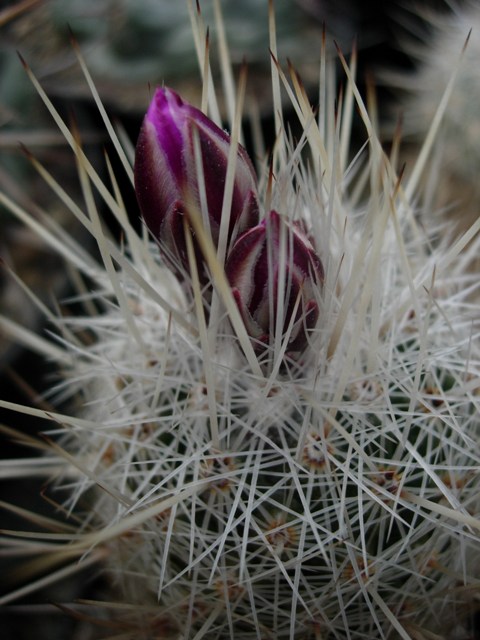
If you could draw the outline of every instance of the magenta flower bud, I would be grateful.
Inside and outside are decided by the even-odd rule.
[[[280,310],[282,340],[286,337],[291,321],[293,324],[288,339],[286,354],[290,357],[296,358],[306,349],[309,334],[316,326],[319,315],[319,294],[325,276],[322,263],[301,224],[285,222],[276,211],[271,211],[260,224],[243,233],[237,240],[227,258],[226,273],[241,315],[256,352],[261,354],[278,338],[277,315]]]
[[[205,191],[211,237],[216,247],[218,242],[225,185],[230,138],[198,109],[183,101],[178,94],[167,88],[158,88],[155,93],[142,125],[137,144],[134,173],[136,194],[142,215],[153,237],[158,240],[161,253],[174,272],[181,277],[189,269],[183,221],[183,216],[188,215],[186,208],[187,197],[200,212],[201,208],[200,185]],[[245,149],[239,145],[235,168],[235,174],[228,232],[227,249],[239,233],[258,223],[259,213],[256,178],[251,162]],[[204,283],[207,276],[199,247],[195,245],[200,277]],[[195,148],[195,135],[198,138],[202,167],[197,167]],[[204,175],[204,187],[198,183],[199,175]]]

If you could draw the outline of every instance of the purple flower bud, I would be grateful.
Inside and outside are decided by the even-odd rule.
[[[280,337],[284,338],[293,319],[293,325],[289,335],[286,353],[289,357],[296,357],[304,351],[308,343],[308,335],[315,328],[319,315],[319,293],[324,277],[324,270],[320,259],[300,223],[286,223],[276,211],[271,211],[261,223],[242,234],[235,243],[227,258],[226,273],[241,315],[257,353],[262,353],[279,337],[278,330],[283,331]],[[276,329],[277,314],[281,310],[280,326]]]
[[[157,89],[143,122],[137,143],[134,174],[136,194],[142,215],[154,238],[158,239],[160,249],[167,263],[178,276],[188,272],[188,260],[183,222],[183,216],[188,214],[186,207],[187,198],[201,211],[199,175],[204,175],[204,184],[211,237],[216,247],[218,242],[225,185],[230,138],[199,110],[183,101],[178,94],[167,88]],[[244,148],[239,145],[235,168],[235,176],[228,232],[227,249],[240,232],[258,223],[258,206],[256,177],[250,160]],[[195,245],[200,277],[204,283],[207,278],[200,248]],[[197,135],[203,167],[196,167],[195,140]]]

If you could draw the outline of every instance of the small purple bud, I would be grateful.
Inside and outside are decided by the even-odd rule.
[[[159,242],[160,250],[168,265],[180,277],[188,271],[188,260],[183,222],[183,216],[188,214],[186,207],[187,196],[201,211],[200,191],[198,177],[203,174],[211,237],[216,247],[218,242],[225,185],[230,138],[198,109],[183,101],[177,93],[167,88],[158,88],[155,93],[143,122],[137,143],[134,173],[136,194],[142,215],[151,233]],[[227,250],[238,235],[248,228],[258,223],[259,213],[256,178],[251,162],[245,149],[239,145],[235,168],[235,175],[227,241]],[[204,283],[207,277],[200,249],[194,242],[200,276]],[[202,167],[196,167],[195,136],[198,138]]]
[[[324,270],[320,259],[300,223],[286,223],[276,211],[271,211],[260,224],[246,231],[238,238],[228,256],[225,269],[235,299],[249,335],[257,352],[261,354],[279,337],[276,330],[277,314],[281,309],[282,339],[285,337],[293,317],[293,325],[289,335],[286,353],[289,357],[298,357],[307,347],[309,334],[316,326],[319,315],[319,292],[324,280]]]

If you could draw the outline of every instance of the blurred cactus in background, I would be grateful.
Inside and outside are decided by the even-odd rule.
[[[401,118],[404,137],[413,147],[405,145],[404,159],[407,163],[407,173],[411,170],[419,147],[425,138],[435,116],[441,96],[450,81],[454,82],[452,94],[444,114],[441,130],[436,137],[434,154],[424,179],[435,186],[435,190],[425,188],[431,195],[430,205],[433,210],[457,221],[457,232],[463,231],[478,218],[480,210],[480,185],[477,178],[480,164],[480,123],[476,106],[478,102],[480,89],[478,64],[480,59],[480,8],[476,1],[453,2],[448,10],[422,10],[423,26],[421,30],[415,29],[399,43],[415,62],[415,71],[407,73],[394,72],[387,69],[381,75],[387,85],[397,90],[397,102],[393,104],[394,118]],[[437,174],[442,174],[442,181],[434,179]]]
[[[35,61],[39,76],[50,94],[56,95],[89,97],[69,44],[72,32],[80,43],[87,63],[104,101],[125,111],[143,111],[147,103],[146,85],[166,83],[187,95],[199,89],[196,80],[198,69],[197,52],[191,29],[188,3],[168,0],[44,0],[37,3],[12,24],[10,36],[21,48],[24,58]],[[246,57],[257,80],[256,89],[270,102],[269,92],[265,90],[264,83],[268,78],[270,62],[265,54],[268,41],[268,3],[264,0],[222,0],[221,4],[232,63],[236,66]],[[299,60],[300,67],[312,81],[318,70],[308,55],[311,50],[318,50],[320,29],[296,3],[290,1],[277,3],[277,31],[282,43],[282,54]],[[202,2],[201,6],[204,22],[209,25],[213,42],[218,42],[215,37],[217,27],[212,2]],[[190,9],[195,13],[195,2],[190,2]]]

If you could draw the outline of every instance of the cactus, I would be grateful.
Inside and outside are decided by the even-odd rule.
[[[413,146],[412,154],[405,153],[407,164],[412,164],[410,155],[417,153],[422,141],[425,137],[437,110],[439,99],[449,81],[454,81],[454,89],[443,116],[443,124],[436,138],[432,173],[440,172],[444,179],[437,185],[433,205],[438,214],[442,209],[447,216],[456,218],[459,231],[464,231],[478,216],[480,192],[476,177],[480,160],[480,132],[474,106],[478,95],[478,61],[480,53],[480,9],[477,3],[468,1],[443,10],[423,9],[424,36],[419,43],[411,34],[411,38],[404,37],[401,46],[415,60],[417,68],[414,72],[396,73],[386,69],[382,74],[386,83],[398,91],[399,99],[395,109],[402,112],[404,136]],[[418,29],[413,32],[418,37]]]
[[[465,637],[480,570],[479,329],[478,279],[465,268],[478,250],[477,223],[451,245],[447,223],[419,225],[414,202],[423,200],[417,188],[441,121],[436,119],[406,183],[395,169],[395,150],[387,157],[356,86],[352,69],[340,54],[346,80],[342,102],[331,93],[334,69],[322,57],[318,117],[293,69],[287,79],[277,58],[271,21],[272,77],[277,135],[270,162],[257,157],[261,223],[249,222],[225,255],[201,213],[214,177],[202,175],[202,145],[193,143],[198,199],[186,198],[183,226],[181,270],[165,258],[160,235],[134,230],[117,186],[124,176],[112,175],[112,186],[101,183],[75,136],[58,121],[76,156],[85,202],[72,202],[59,184],[45,176],[60,198],[98,242],[98,257],[88,256],[74,237],[66,241],[59,228],[37,226],[37,231],[72,267],[83,312],[58,316],[45,309],[54,335],[32,335],[3,318],[1,328],[60,365],[62,376],[50,394],[70,410],[14,405],[3,398],[0,407],[46,419],[50,456],[56,457],[52,496],[63,495],[62,514],[73,515],[69,525],[45,540],[40,532],[28,534],[24,553],[49,554],[30,567],[31,584],[2,596],[2,604],[35,590],[50,567],[54,581],[58,564],[73,574],[84,565],[98,563],[111,586],[111,602],[98,603],[121,627],[121,638],[214,638],[417,639]],[[240,114],[244,76],[240,76],[236,110],[220,171],[226,193],[233,194],[237,175],[229,163],[239,162]],[[95,189],[123,228],[120,243],[106,233],[91,190]],[[298,143],[289,138],[282,114],[281,86],[292,103],[303,132]],[[349,162],[350,127],[353,109],[360,112],[368,142]],[[105,117],[128,178],[133,182],[130,148],[123,149]],[[36,224],[2,194],[0,200],[28,224]],[[257,350],[257,328],[275,323]],[[43,476],[45,465],[41,457],[27,472]],[[251,272],[240,262],[256,250]],[[3,540],[5,550],[15,549],[13,532]],[[299,336],[302,348],[289,350],[291,336]],[[195,22],[196,37],[205,37],[201,21]],[[56,120],[55,110],[30,72]],[[261,262],[263,281],[252,268]],[[209,283],[199,271],[203,260]]]

